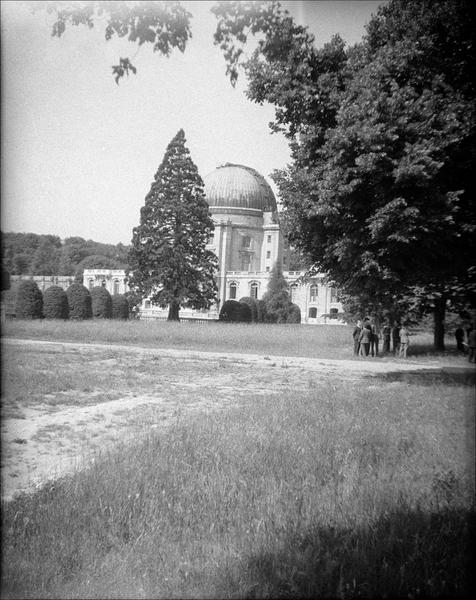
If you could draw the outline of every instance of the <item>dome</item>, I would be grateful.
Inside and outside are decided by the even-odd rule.
[[[253,169],[242,165],[227,163],[218,167],[204,178],[206,199],[210,207],[245,209],[251,209],[265,211],[276,211],[277,209],[275,197],[271,188],[262,175]]]

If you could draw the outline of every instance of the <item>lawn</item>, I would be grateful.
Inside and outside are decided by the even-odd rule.
[[[2,598],[166,598],[385,597],[461,597],[467,593],[474,523],[474,386],[433,376],[409,381],[360,377],[354,381],[332,376],[298,386],[289,374],[287,384],[263,394],[240,388],[240,380],[250,367],[239,363],[227,367],[240,400],[221,411],[177,415],[168,428],[143,428],[135,438],[99,452],[92,466],[2,505]],[[205,345],[207,327],[195,325],[126,323],[124,329],[105,323],[69,324],[60,324],[58,338],[54,338],[54,323],[17,323],[3,334],[56,339],[138,344],[142,335],[152,346],[155,336],[175,347],[217,350],[230,345],[240,353],[253,338],[263,354],[270,352],[273,328],[213,325],[211,331],[223,334]],[[35,394],[34,378],[48,367],[47,355],[35,357],[30,348],[11,357],[19,364],[8,386],[17,388],[17,402],[34,404],[61,392],[60,383],[67,378],[70,392],[85,394],[84,385],[109,386],[107,374],[112,358],[124,367],[115,373],[117,389],[152,389],[154,365],[144,366],[142,373],[129,370],[112,349],[92,354],[98,378],[88,377],[88,354],[76,356],[73,372],[68,357],[54,356],[55,376],[41,380],[44,390],[31,400],[21,397]],[[274,338],[280,354],[288,347],[296,352],[311,351],[310,340],[326,348],[326,357],[344,349],[350,354],[349,329],[330,326],[329,333],[320,328],[275,328]],[[210,378],[222,368],[217,360],[202,372],[193,364],[167,362],[160,372],[177,372],[184,383],[184,399],[189,393],[184,382]],[[257,372],[271,386],[274,368]]]
[[[142,346],[147,347],[239,353],[247,353],[339,359],[353,358],[352,327],[343,325],[283,325],[261,324],[235,324],[212,322],[203,324],[188,322],[179,323],[163,321],[113,321],[109,320],[71,321],[36,320],[32,321],[8,320],[3,325],[2,336],[59,341],[72,341],[88,343],[104,343]],[[455,351],[454,339],[447,337],[448,352],[444,353],[432,352],[432,334],[417,332],[412,336],[409,354],[413,359],[424,360],[428,357],[460,360]]]

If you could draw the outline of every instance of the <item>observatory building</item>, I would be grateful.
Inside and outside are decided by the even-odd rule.
[[[275,263],[280,263],[287,281],[292,301],[301,308],[301,323],[313,323],[338,322],[342,308],[337,299],[336,290],[325,283],[325,274],[318,275],[306,283],[300,283],[299,279],[303,276],[305,271],[289,271],[289,249],[280,228],[278,211],[274,193],[262,175],[252,168],[243,165],[227,163],[218,167],[204,178],[206,198],[210,208],[211,217],[215,225],[214,232],[207,247],[217,255],[219,268],[217,275],[218,305],[208,311],[180,310],[180,318],[218,318],[219,310],[224,301],[231,299],[239,300],[244,297],[262,298],[267,290],[271,269]],[[124,281],[124,271],[84,270],[84,285],[88,287],[103,285],[112,293],[119,283]],[[142,302],[140,313],[141,318],[166,318],[169,311],[153,305],[147,299]]]

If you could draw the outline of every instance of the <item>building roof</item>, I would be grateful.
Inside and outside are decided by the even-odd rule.
[[[218,167],[204,178],[206,199],[210,207],[218,207],[252,209],[256,209],[264,211],[277,211],[276,201],[273,191],[262,175],[253,169],[242,165],[227,163]]]

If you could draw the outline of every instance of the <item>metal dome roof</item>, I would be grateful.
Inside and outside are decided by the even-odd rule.
[[[218,167],[204,178],[206,199],[210,207],[218,207],[252,209],[264,211],[276,211],[277,209],[275,197],[271,188],[262,175],[253,169],[242,165],[227,163]]]

